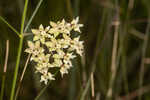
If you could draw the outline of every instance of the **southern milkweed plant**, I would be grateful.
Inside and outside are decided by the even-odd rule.
[[[21,31],[19,32],[8,23],[4,18],[0,16],[0,20],[7,24],[9,28],[13,30],[18,36],[20,41],[19,40],[19,45],[17,55],[16,63],[13,80],[12,85],[11,93],[10,96],[10,100],[17,100],[17,98],[21,82],[25,72],[28,61],[34,62],[35,72],[40,74],[40,79],[39,81],[44,83],[44,84],[48,86],[48,82],[52,80],[55,80],[55,76],[57,72],[60,72],[62,77],[63,77],[63,75],[68,73],[69,70],[72,66],[72,61],[77,55],[82,56],[84,50],[83,41],[80,41],[80,35],[81,33],[80,28],[83,27],[83,24],[79,24],[79,17],[77,17],[70,22],[66,22],[63,18],[62,20],[55,23],[55,22],[50,21],[50,25],[46,27],[45,28],[42,24],[36,29],[31,29],[33,35],[33,39],[30,41],[27,40],[28,47],[26,47],[25,52],[29,54],[28,58],[25,65],[22,75],[18,84],[19,85],[17,89],[18,90],[15,90],[17,86],[16,86],[20,61],[21,53],[22,53],[23,41],[25,36],[24,34],[27,30],[40,6],[43,0],[40,0],[33,14],[27,23],[26,27],[24,27],[28,3],[28,0],[25,0],[25,4],[21,23]],[[0,99],[3,100],[4,90],[5,84],[5,80],[6,74],[5,76],[6,70],[7,64],[6,64],[3,76],[1,90],[0,94]],[[34,99],[37,100],[44,90],[41,90],[40,94]],[[58,69],[55,73],[53,69]],[[8,54],[7,52],[7,56],[8,58]]]
[[[74,18],[70,23],[67,22],[63,19],[62,21],[58,21],[57,23],[50,21],[50,26],[48,26],[44,28],[42,24],[40,25],[38,29],[32,29],[32,33],[34,34],[33,41],[28,41],[28,44],[29,48],[28,48],[24,51],[30,54],[31,54],[31,59],[29,59],[37,64],[35,66],[36,72],[41,74],[41,78],[40,82],[45,82],[43,83],[47,84],[48,80],[55,80],[54,76],[51,72],[52,69],[56,67],[58,67],[61,74],[61,76],[68,73],[68,68],[69,70],[72,66],[72,64],[71,60],[75,58],[77,54],[81,56],[82,56],[83,50],[83,41],[79,41],[80,37],[81,30],[80,32],[80,27],[83,27],[83,24],[78,24],[79,18],[78,16],[75,20]],[[77,34],[76,36],[73,34]]]

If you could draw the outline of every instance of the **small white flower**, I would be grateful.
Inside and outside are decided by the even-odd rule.
[[[75,30],[74,31],[80,32],[81,34],[80,27],[83,27],[83,24],[78,24],[79,20],[79,17],[76,17],[76,19],[73,19],[71,23],[71,27]]]
[[[44,29],[43,25],[41,24],[39,27],[39,29],[32,29],[32,33],[34,34],[33,41],[35,41],[40,40],[43,45],[45,42],[45,38],[50,38],[51,36],[51,35],[47,33],[49,31],[50,27],[51,26],[49,26]]]
[[[81,56],[82,56],[83,50],[84,49],[83,45],[83,41],[79,41],[79,38],[81,37],[76,37],[78,38],[74,38],[71,42],[71,47],[68,49],[72,50],[76,50],[76,53],[80,55]]]
[[[34,55],[38,55],[38,54],[43,52],[44,50],[41,46],[40,48],[40,43],[41,42],[37,41],[34,43],[30,41],[28,41],[28,46],[30,47],[26,49],[25,52],[30,53],[32,53]]]
[[[63,61],[66,66],[67,64],[66,68],[69,69],[71,66],[72,68],[72,65],[71,60],[66,60],[64,59]]]
[[[64,74],[68,74],[68,69],[66,67],[62,66],[60,69],[61,76],[63,77]]]
[[[48,72],[49,73],[41,75],[41,79],[40,82],[45,82],[43,83],[47,84],[48,80],[55,80],[54,75],[52,75],[52,74]]]

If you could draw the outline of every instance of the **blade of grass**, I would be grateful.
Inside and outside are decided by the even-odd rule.
[[[2,17],[0,15],[0,20],[3,22],[13,31],[20,37],[21,37],[20,33],[12,26]]]
[[[102,16],[103,14],[102,19],[102,23],[101,21],[100,26],[98,34],[96,41],[96,49],[95,50],[93,59],[90,66],[91,66],[92,69],[91,70],[90,75],[95,72],[96,67],[95,62],[96,64],[96,60],[98,56],[99,51],[101,51],[101,50],[104,45],[103,45],[106,39],[106,37],[107,37],[109,32],[106,32],[106,34],[104,34],[104,36],[102,40],[103,41],[100,41],[102,36],[100,35],[103,33],[103,29],[105,29],[105,25],[104,25],[107,18],[106,16],[110,16],[108,14],[108,9],[106,8],[104,8],[103,12]],[[91,77],[89,77],[85,86],[85,88],[84,88],[82,93],[81,94],[80,100],[85,100],[85,97],[89,89],[91,82],[90,81]]]
[[[17,100],[17,99],[21,85],[25,72],[30,58],[31,54],[29,54],[26,61],[22,74],[19,81],[18,86],[16,91],[15,100]]]
[[[144,40],[145,35],[144,34],[140,32],[135,29],[130,29],[129,32],[131,34],[142,40]]]
[[[16,85],[17,78],[19,66],[21,54],[22,52],[23,40],[23,36],[24,26],[26,15],[28,4],[28,0],[25,0],[25,4],[23,13],[22,18],[21,25],[21,29],[20,34],[21,32],[21,37],[19,43],[18,53],[17,57],[15,70],[13,80],[12,87],[11,91],[10,100],[14,100],[15,89]]]
[[[132,100],[138,96],[142,95],[149,92],[150,90],[150,85],[146,85],[148,86],[143,86],[143,87],[136,90],[132,92],[127,94],[128,95],[122,96],[117,98],[116,100]],[[144,92],[139,92],[142,91]]]
[[[50,85],[51,81],[49,81],[49,82],[39,93],[34,100],[38,100],[43,93],[45,92],[49,85]]]
[[[131,0],[128,2],[127,9],[125,17],[124,24],[122,25],[123,27],[122,31],[121,29],[122,35],[120,35],[120,44],[119,42],[120,46],[119,51],[121,51],[121,62],[122,62],[121,64],[122,68],[122,72],[121,72],[123,76],[124,88],[126,94],[128,94],[129,90],[128,87],[129,89],[128,84],[127,69],[128,66],[126,65],[127,61],[127,59],[126,54],[127,56],[126,51],[126,49],[124,45],[125,41],[126,43],[126,38],[128,34],[127,33],[131,31],[129,30],[128,32],[129,25],[130,27],[129,21],[130,23],[130,18],[131,12],[134,6],[134,0]],[[134,35],[139,38],[142,39],[142,34],[133,29],[132,28],[132,32],[133,34],[131,35]]]
[[[92,72],[91,74],[91,92],[92,98],[93,100],[95,96],[94,85],[94,76]]]
[[[27,32],[27,30],[29,27],[31,23],[37,12],[43,1],[44,0],[40,0],[37,5],[34,11],[27,24],[25,28],[24,32]]]
[[[85,100],[85,97],[89,89],[91,82],[90,83],[91,78],[89,78],[87,82],[86,86],[82,93],[80,100]]]
[[[142,51],[142,55],[140,68],[139,79],[139,88],[142,88],[144,75],[144,63],[145,65],[144,61],[147,47],[148,43],[149,34],[150,28],[150,20],[148,20],[148,24],[146,29],[146,33],[144,34],[146,34],[144,40]],[[142,100],[140,99],[142,98],[140,94],[139,96],[139,100]],[[142,90],[138,93],[141,94],[143,91]],[[150,17],[150,16],[149,15],[149,17]]]
[[[126,51],[122,50],[122,57],[121,55],[122,59],[122,68],[123,66],[122,71],[124,84],[124,88],[127,95],[128,93],[129,89],[128,86],[129,88],[128,84],[127,71],[127,64],[126,66],[127,60],[126,62],[127,56],[126,58],[125,52]]]
[[[2,80],[1,89],[0,100],[3,100],[4,91],[5,85],[5,81],[7,68],[8,59],[9,51],[9,40],[7,40],[6,43],[6,50],[5,61],[3,73]]]
[[[111,69],[111,75],[109,83],[109,85],[107,93],[106,100],[110,100],[109,99],[111,100],[112,99],[113,87],[116,75],[117,69],[117,65],[116,60],[117,62],[117,54],[118,42],[119,28],[119,18],[117,6],[116,7],[116,21],[114,23],[115,30],[114,35],[113,46],[112,50],[112,54]]]

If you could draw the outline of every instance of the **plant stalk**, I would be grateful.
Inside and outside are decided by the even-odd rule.
[[[25,0],[25,4],[23,13],[22,17],[21,26],[21,32],[20,30],[21,36],[19,42],[18,54],[17,57],[15,70],[13,80],[11,92],[10,99],[11,100],[15,99],[14,98],[16,84],[18,72],[20,60],[21,55],[22,51],[23,41],[23,36],[24,26],[26,15],[28,3],[28,0]]]

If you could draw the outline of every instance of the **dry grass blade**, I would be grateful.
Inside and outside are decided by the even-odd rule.
[[[140,96],[144,94],[145,93],[149,92],[150,90],[150,85],[146,86],[145,86],[132,92],[125,96],[119,97],[115,100],[132,100],[138,96]],[[141,92],[142,91],[144,92]]]
[[[26,61],[23,71],[18,84],[18,87],[16,91],[15,100],[17,100],[18,95],[20,90],[22,81],[27,67],[31,54],[29,54]]]
[[[144,58],[144,63],[146,64],[150,64],[150,58]]]
[[[6,74],[8,61],[9,51],[9,40],[7,40],[6,43],[6,50],[5,61],[3,73],[2,80],[1,90],[0,94],[1,92],[0,96],[0,100],[3,100],[4,91],[5,85]]]
[[[91,90],[92,98],[96,97],[95,96],[94,87],[94,82],[93,71],[91,74]]]
[[[116,71],[117,71],[116,67],[117,63],[116,65],[117,55],[118,41],[118,37],[119,31],[118,33],[119,26],[119,22],[118,13],[116,16],[116,21],[114,22],[115,30],[114,34],[113,47],[112,54],[111,69],[111,75],[109,83],[109,85],[107,93],[107,97],[105,98],[109,99],[110,98],[111,100],[112,96],[112,90],[114,82],[116,75]]]
[[[144,71],[144,66],[145,62],[144,64],[145,59],[144,61],[145,57],[146,51],[148,43],[149,34],[150,28],[150,20],[148,20],[148,24],[146,30],[146,34],[144,40],[142,51],[141,65],[140,67],[139,80],[139,88],[142,88],[143,83]],[[141,100],[141,95],[139,95],[139,100]],[[138,93],[141,94],[143,91],[142,90]]]
[[[8,60],[9,50],[9,40],[7,40],[6,43],[6,51],[5,62],[4,69],[4,73],[6,73],[7,69]]]
[[[134,29],[130,29],[129,32],[131,34],[135,36],[140,39],[144,40],[145,36],[144,34]]]

